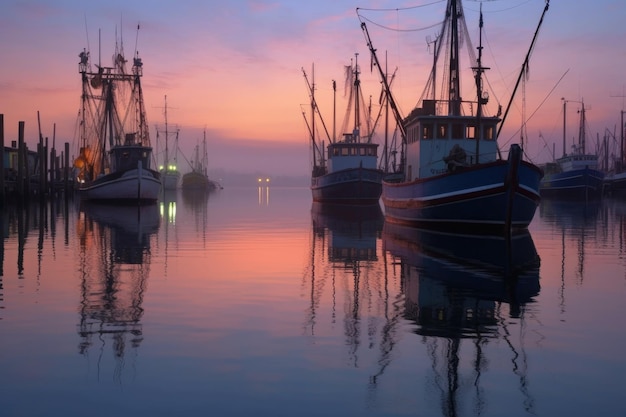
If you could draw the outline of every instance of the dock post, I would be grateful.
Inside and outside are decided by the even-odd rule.
[[[64,181],[64,190],[66,197],[68,196],[70,191],[69,186],[69,174],[70,170],[69,159],[69,142],[65,142],[65,158]]]
[[[6,188],[5,181],[5,177],[4,154],[5,156],[4,147],[4,115],[0,113],[0,206],[4,207],[6,202],[5,198]]]
[[[24,198],[24,191],[25,183],[24,179],[25,175],[24,171],[25,159],[25,152],[24,135],[25,121],[19,121],[18,126],[18,162],[17,171],[17,191],[19,198]]]

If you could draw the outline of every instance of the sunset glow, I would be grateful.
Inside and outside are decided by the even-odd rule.
[[[427,40],[435,38],[444,3],[420,7],[428,2],[383,2],[327,1],[311,3],[254,0],[225,2],[184,1],[153,5],[133,0],[102,3],[69,2],[3,2],[0,6],[3,66],[0,84],[0,114],[4,114],[5,143],[17,139],[18,121],[25,121],[25,137],[30,148],[37,146],[39,112],[42,136],[75,146],[77,116],[80,99],[79,52],[86,48],[106,66],[118,39],[128,59],[137,49],[144,63],[143,89],[152,132],[163,119],[163,96],[167,94],[169,122],[180,127],[180,149],[188,156],[206,128],[211,167],[243,171],[262,169],[278,174],[307,174],[309,169],[308,133],[303,116],[310,117],[309,98],[302,70],[315,80],[317,102],[330,128],[333,122],[333,101],[332,80],[337,80],[336,118],[339,125],[346,106],[343,94],[343,69],[358,52],[364,92],[376,108],[380,89],[379,75],[370,71],[370,58],[356,9],[367,24],[380,59],[387,63],[389,72],[398,71],[392,90],[404,115],[408,114],[418,100],[427,77],[432,56]],[[619,134],[620,114],[626,99],[623,70],[626,65],[624,50],[626,3],[616,0],[578,3],[552,1],[534,50],[524,91],[520,91],[499,140],[502,148],[521,139],[519,129],[526,118],[526,155],[538,163],[550,160],[553,143],[558,151],[562,140],[561,98],[584,100],[594,141],[609,132]],[[496,94],[491,96],[491,103],[507,104],[545,3],[545,0],[483,1],[485,64],[492,69],[486,74]],[[463,5],[474,47],[478,42],[477,24],[480,2],[467,0]]]

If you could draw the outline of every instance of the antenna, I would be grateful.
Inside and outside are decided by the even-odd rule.
[[[90,49],[89,40],[89,36],[87,22],[86,13],[84,16],[85,25],[85,29],[87,42],[87,50],[89,53]]]
[[[120,15],[120,51],[124,56],[123,41],[123,22],[122,15]]]
[[[137,56],[138,37],[140,26],[139,21],[137,25],[136,39],[134,52],[134,56]]]

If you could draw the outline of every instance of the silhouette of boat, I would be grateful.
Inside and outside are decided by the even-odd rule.
[[[122,49],[117,46],[112,67],[106,67],[96,64],[96,70],[92,70],[89,54],[86,50],[80,53],[79,71],[82,77],[80,140],[80,154],[73,164],[77,170],[77,185],[80,196],[86,200],[108,201],[121,203],[146,202],[153,203],[157,201],[161,185],[160,173],[151,168],[152,158],[152,151],[147,122],[141,83],[143,64],[137,53],[134,58],[130,73],[126,68],[126,61]]]
[[[481,229],[496,229],[525,228],[531,222],[540,199],[539,182],[543,174],[540,168],[522,159],[522,149],[517,143],[510,146],[507,160],[501,157],[497,139],[505,117],[500,118],[500,108],[495,116],[487,115],[485,107],[489,97],[483,89],[483,73],[487,70],[482,61],[482,35],[479,43],[477,60],[471,63],[476,90],[476,100],[466,101],[461,98],[461,81],[460,44],[471,45],[469,38],[460,39],[461,34],[468,34],[461,0],[448,0],[443,25],[443,32],[437,42],[431,75],[418,105],[406,118],[401,118],[377,57],[364,21],[361,26],[391,103],[397,123],[401,130],[405,149],[402,164],[403,179],[387,177],[383,180],[382,195],[386,218],[390,221],[409,225],[436,227],[448,226]],[[439,91],[435,88],[439,82],[447,86]],[[440,62],[444,57],[449,58],[442,68]],[[548,7],[547,1],[539,26]],[[482,32],[483,19],[481,11],[480,28]]]
[[[314,85],[310,87],[311,107],[312,112],[310,129],[313,164],[311,180],[311,188],[313,201],[337,204],[374,204],[379,201],[382,189],[383,171],[378,168],[378,144],[372,142],[371,132],[362,130],[362,126],[369,126],[369,122],[360,109],[365,107],[362,95],[359,76],[360,70],[356,58],[355,63],[346,68],[350,87],[349,103],[347,114],[354,114],[352,132],[344,133],[342,140],[330,139],[325,153],[323,144],[318,141],[315,125],[317,106],[314,96]]]

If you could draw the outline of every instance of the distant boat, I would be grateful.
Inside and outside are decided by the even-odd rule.
[[[161,176],[162,185],[164,190],[173,190],[177,188],[180,180],[181,174],[177,167],[177,162],[176,153],[178,149],[178,135],[179,131],[177,128],[175,132],[169,132],[168,129],[167,106],[167,96],[165,96],[164,116],[165,124],[164,137],[164,147],[163,164],[159,168],[159,172]],[[176,137],[173,148],[170,148],[169,143],[169,138],[171,133],[175,133]],[[157,145],[159,142],[159,130],[157,127]]]
[[[208,159],[208,154],[206,144],[206,132],[204,133],[202,155],[200,152],[200,146],[198,143],[194,150],[193,158],[190,164],[193,171],[184,174],[182,178],[182,188],[188,190],[197,190],[212,191],[221,188],[218,183],[210,179],[209,178],[207,173]]]
[[[563,156],[545,166],[545,174],[540,184],[540,193],[542,197],[553,198],[582,199],[581,200],[600,198],[602,194],[605,174],[598,167],[598,154],[586,152],[586,116],[584,102],[580,101],[581,107],[579,112],[580,118],[579,127],[578,144],[573,146],[572,153],[566,154],[566,106],[567,100],[563,100]]]
[[[372,136],[369,131],[362,132],[362,124],[368,125],[366,120],[361,120],[361,112],[360,108],[364,106],[360,87],[359,68],[356,59],[354,66],[347,67],[351,88],[349,105],[354,105],[353,111],[354,117],[352,131],[344,134],[342,139],[338,140],[332,139],[328,145],[325,154],[323,143],[318,142],[315,126],[317,107],[314,96],[314,85],[310,87],[311,107],[312,112],[310,129],[313,163],[311,182],[312,197],[314,202],[349,204],[375,204],[379,201],[382,189],[383,171],[377,167],[378,155],[378,144],[372,142]]]
[[[130,73],[126,68],[126,60],[121,49],[116,48],[115,56],[112,68],[96,65],[97,70],[93,71],[89,56],[89,52],[85,50],[79,54],[80,59],[79,70],[82,76],[82,97],[80,133],[80,152],[74,163],[77,173],[77,185],[80,196],[86,200],[95,200],[119,203],[148,202],[156,202],[161,186],[160,174],[151,168],[152,150],[148,129],[140,79],[142,75],[142,62],[138,54],[134,58]]]
[[[398,124],[401,129],[405,148],[402,164],[403,178],[384,178],[382,188],[382,199],[387,220],[395,223],[427,227],[443,227],[509,230],[513,228],[526,228],[533,218],[540,200],[539,187],[542,172],[540,168],[522,159],[522,148],[516,144],[511,145],[507,159],[502,158],[497,143],[498,129],[505,117],[487,115],[483,107],[488,101],[488,95],[483,89],[483,74],[486,69],[482,61],[482,35],[477,56],[471,64],[476,91],[476,99],[466,102],[461,96],[460,34],[468,33],[461,0],[448,0],[443,25],[443,32],[437,42],[431,76],[418,106],[405,119],[400,115],[381,68],[365,24],[361,24],[376,66],[379,70]],[[448,83],[440,93],[436,88],[440,84],[439,75]],[[438,63],[444,57],[449,59],[445,64]],[[539,26],[548,7],[546,3]],[[480,15],[480,32],[484,20]],[[470,44],[469,39],[464,39],[465,44]]]
[[[624,149],[625,138],[624,137],[624,115],[626,111],[620,111],[621,119],[620,126],[622,126],[620,135],[618,155],[613,155],[612,162],[612,166],[605,176],[603,187],[605,192],[611,196],[623,198],[626,197],[626,161]]]

